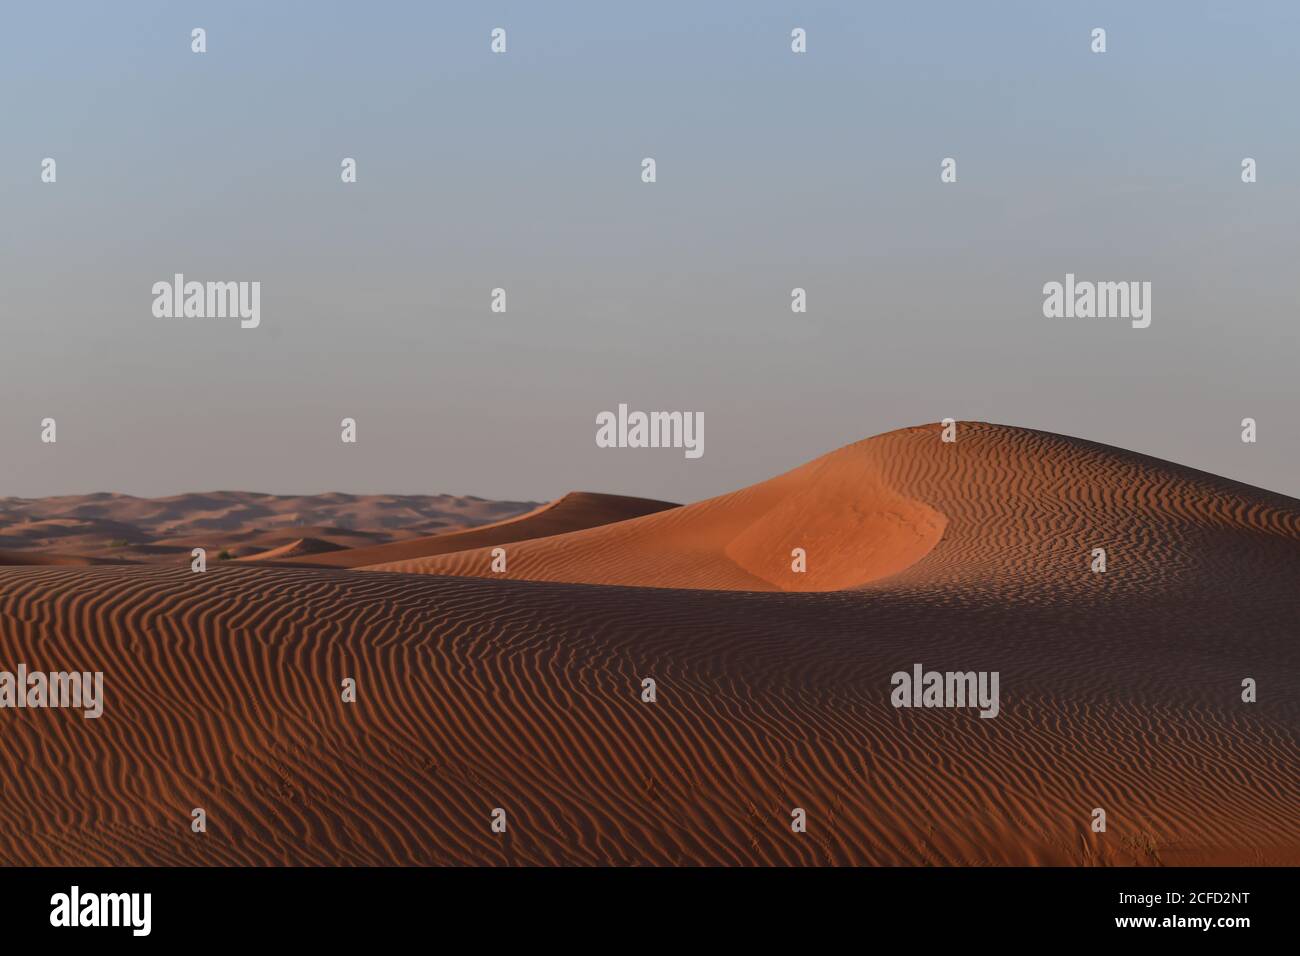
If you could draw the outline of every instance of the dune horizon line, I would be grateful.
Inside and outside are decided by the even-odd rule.
[[[624,497],[648,497],[640,492],[624,491],[604,492],[575,488],[555,498],[492,498],[470,493],[421,491],[417,490],[360,490],[344,491],[336,488],[327,490],[268,491],[245,488],[226,487],[179,490],[157,495],[140,495],[127,491],[104,489],[45,496],[15,495],[0,495],[0,501],[23,501],[28,502],[82,498],[127,498],[142,501],[165,501],[192,496],[249,496],[282,499],[309,498],[349,498],[354,499],[377,498],[449,499],[477,501],[521,503],[536,507],[555,501],[564,494],[577,493],[602,494]],[[1021,429],[1088,443],[1144,456],[1161,463],[1189,469],[1249,487],[1300,500],[1296,497],[1223,474],[1172,459],[1166,459],[1130,448],[1064,432],[974,419],[956,419],[957,426],[973,424]],[[838,450],[861,442],[916,428],[940,427],[941,422],[934,421],[914,425],[902,426],[849,442],[831,450]],[[646,452],[658,450],[646,448]]]

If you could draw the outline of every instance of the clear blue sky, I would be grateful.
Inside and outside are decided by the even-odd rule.
[[[1287,3],[527,3],[33,3],[0,7],[0,322],[0,496],[115,491],[152,495],[204,489],[452,493],[539,500],[576,488],[691,500],[750,484],[860,437],[948,416],[1023,425],[1096,439],[1300,496],[1296,235],[1300,214],[1300,129],[1295,104],[1300,6]],[[178,271],[195,280],[260,280],[263,324],[153,318],[151,286]],[[1043,318],[1041,286],[1065,276],[1153,283],[1153,324]],[[623,402],[635,409],[703,411],[706,454],[596,448],[594,416]],[[343,416],[359,421],[357,446],[338,441]],[[39,421],[58,419],[58,445],[40,444]],[[792,287],[808,289],[809,314],[790,313]],[[1244,416],[1259,420],[1259,444],[1239,442]],[[507,288],[508,313],[488,312],[490,289]],[[342,157],[358,159],[359,183],[339,182]],[[490,54],[489,32],[506,28],[510,52]],[[939,183],[939,162],[957,158],[958,183]],[[808,30],[808,54],[789,52],[793,27]],[[1242,157],[1258,160],[1259,182],[1240,183]],[[658,160],[658,183],[640,183],[642,157]],[[1091,28],[1107,29],[1108,53],[1089,51]],[[194,26],[208,30],[208,53],[189,52]],[[58,183],[40,183],[40,161],[56,158]]]

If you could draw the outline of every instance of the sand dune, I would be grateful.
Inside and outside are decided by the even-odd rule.
[[[356,568],[421,558],[471,549],[487,548],[489,557],[491,547],[528,539],[539,539],[580,529],[606,525],[677,507],[670,503],[641,498],[580,492],[573,492],[523,515],[471,529],[370,547],[299,559],[296,563],[324,567]]]
[[[237,559],[246,562],[273,561],[283,561],[308,556],[319,555],[347,550],[345,547],[318,538],[308,537],[296,539],[279,546]]]
[[[106,710],[97,721],[53,710],[0,711],[0,759],[22,771],[0,778],[0,864],[1067,864],[1300,864],[1300,656],[1300,502],[1129,452],[1023,429],[963,422],[957,446],[941,446],[935,426],[899,431],[852,446],[744,492],[589,530],[510,544],[510,574],[608,580],[594,584],[444,576],[479,572],[477,550],[415,559],[420,575],[222,562],[204,574],[154,567],[11,567],[0,570],[0,667],[105,670]],[[986,721],[967,709],[894,709],[889,675],[919,662],[929,668],[1000,671],[1001,713]],[[807,583],[785,578],[790,548],[808,547]],[[1090,572],[1090,548],[1108,548],[1108,571]],[[208,833],[190,832],[191,808],[207,809]],[[1242,678],[1258,680],[1258,703],[1240,701]],[[508,811],[506,834],[488,828],[494,807]],[[808,811],[807,833],[791,832],[792,808]],[[357,680],[358,702],[340,702],[343,678]],[[1094,807],[1107,810],[1107,833],[1090,831]],[[645,677],[657,681],[657,702],[640,701]]]
[[[941,443],[938,425],[905,429],[850,445],[776,478],[732,494],[613,526],[512,545],[505,575],[493,575],[488,551],[473,550],[377,565],[372,570],[657,587],[819,591],[856,587],[931,587],[940,597],[956,585],[987,587],[1035,601],[1064,590],[1063,601],[1080,589],[1138,589],[1147,584],[1195,589],[1244,562],[1256,576],[1239,583],[1272,595],[1293,570],[1300,525],[1294,500],[1181,466],[1087,441],[984,423],[963,423],[956,443]],[[1093,548],[1106,549],[1109,572],[1104,576],[1089,574]],[[798,546],[807,552],[807,572],[793,572],[791,551]]]

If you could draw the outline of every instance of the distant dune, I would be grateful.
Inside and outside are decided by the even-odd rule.
[[[960,422],[956,444],[941,443],[937,425],[905,429],[860,442],[745,490],[684,507],[586,494],[474,531],[409,540],[405,559],[354,571],[310,563],[357,556],[343,551],[293,557],[294,539],[278,560],[213,562],[202,575],[186,568],[29,566],[0,568],[0,668],[103,669],[106,707],[98,721],[62,710],[0,710],[0,761],[17,770],[0,783],[0,864],[249,864],[1064,865],[1300,865],[1300,654],[1300,501],[1124,450],[1039,431]],[[894,708],[891,675],[914,668],[1000,673],[999,714],[986,720],[971,708]],[[508,573],[490,572],[490,546],[506,546]],[[191,808],[207,810],[208,833],[190,832]],[[507,810],[507,833],[490,831],[492,809]],[[343,679],[356,680],[357,702],[340,701]],[[791,570],[793,548],[806,551],[807,572]],[[807,832],[791,831],[794,809],[807,812]],[[1242,702],[1244,679],[1257,682],[1258,701]],[[1106,811],[1107,831],[1092,831],[1093,810]],[[644,680],[654,679],[657,700],[643,703]],[[1106,571],[1094,572],[1094,549],[1105,549]]]
[[[244,562],[277,561],[300,558],[304,556],[316,556],[346,550],[343,546],[317,538],[307,537],[294,540],[258,553],[237,559]]]
[[[14,551],[0,550],[0,566],[82,566],[125,563],[109,559],[93,558],[84,556],[38,551]]]
[[[439,535],[297,559],[296,563],[324,567],[357,568],[412,560],[472,549],[487,548],[489,562],[491,547],[523,540],[540,538],[613,523],[677,507],[670,503],[641,498],[580,492],[573,492],[521,516],[468,530],[444,533]]]
[[[0,549],[27,552],[41,551],[146,563],[189,564],[191,549],[201,546],[215,554],[224,550],[237,557],[257,555],[296,540],[313,538],[340,547],[363,547],[488,523],[521,514],[537,507],[536,503],[491,501],[471,496],[351,495],[337,493],[301,496],[222,491],[151,498],[105,493],[32,499],[0,498]]]

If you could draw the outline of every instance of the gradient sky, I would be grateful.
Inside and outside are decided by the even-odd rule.
[[[0,322],[0,495],[38,496],[112,490],[150,496],[219,488],[279,492],[456,493],[540,501],[577,488],[686,501],[743,487],[873,433],[950,417],[1020,425],[1092,438],[1300,497],[1296,231],[1300,218],[1300,126],[1295,107],[1300,6],[1288,3],[528,3],[39,3],[0,7]],[[260,280],[263,324],[153,318],[151,286],[178,271],[194,280]],[[704,412],[706,454],[596,448],[595,415],[618,406]],[[1042,286],[1070,272],[1083,279],[1151,281],[1153,324],[1042,317]],[[342,417],[358,419],[359,444],[339,442]],[[508,29],[509,53],[490,54],[489,31]],[[790,313],[793,286],[808,289],[809,314]],[[359,183],[339,182],[342,157],[358,159]],[[958,183],[939,183],[939,161],[957,158]],[[1258,419],[1259,443],[1241,444],[1240,420]],[[792,27],[808,30],[808,54],[789,52]],[[208,29],[208,53],[190,53],[192,27]],[[658,183],[640,183],[641,157],[657,159]],[[488,311],[494,286],[508,289],[509,312]],[[45,416],[58,419],[58,445],[39,442]],[[58,184],[39,182],[43,157],[58,160]],[[1259,182],[1240,183],[1242,157],[1258,160]],[[1106,28],[1109,52],[1090,53],[1090,30]]]

